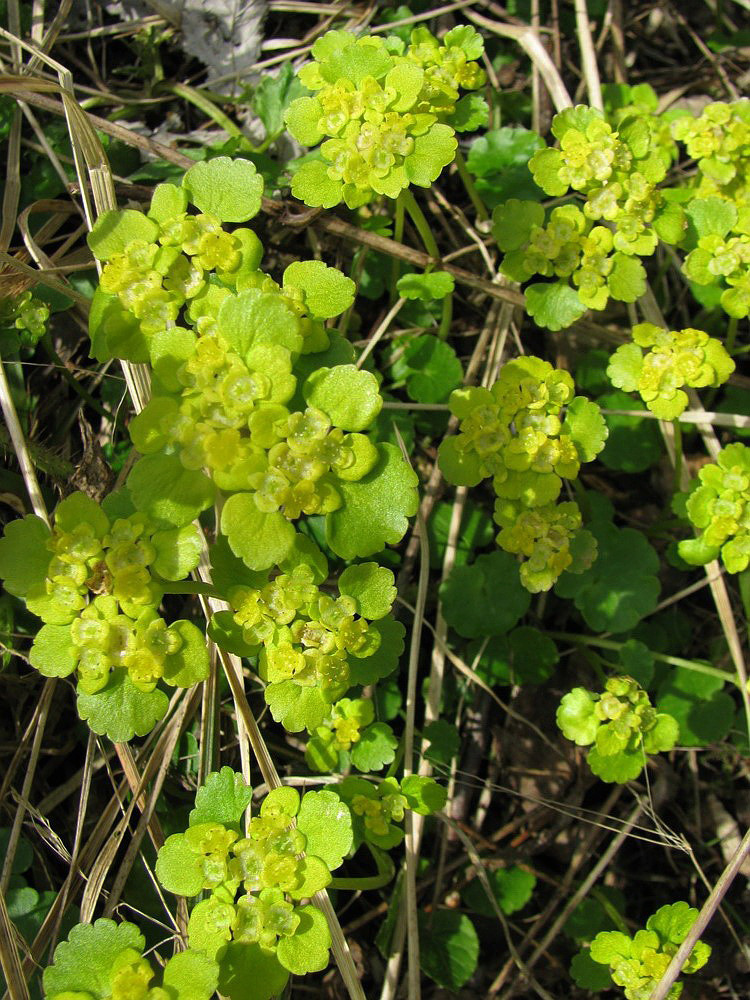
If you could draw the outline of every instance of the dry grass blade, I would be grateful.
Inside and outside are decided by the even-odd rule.
[[[7,986],[7,991],[11,1000],[29,1000],[30,996],[18,954],[15,928],[9,917],[4,892],[0,892],[0,964]]]

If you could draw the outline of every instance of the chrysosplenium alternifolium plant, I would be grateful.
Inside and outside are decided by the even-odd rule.
[[[725,382],[735,369],[735,364],[719,341],[700,330],[667,331],[650,323],[641,323],[632,328],[633,343],[622,345],[614,353],[606,372],[614,385],[626,391],[637,391],[649,409],[658,417],[668,420],[678,418],[688,405],[688,397],[683,388],[717,387]]]
[[[687,517],[699,533],[698,538],[682,540],[679,544],[679,555],[692,565],[703,565],[720,557],[729,572],[736,573],[745,570],[750,562],[750,449],[741,443],[731,443],[721,450],[715,463],[704,465],[697,474],[699,478],[686,500]]]
[[[563,697],[557,713],[557,724],[565,736],[580,746],[591,746],[587,759],[593,773],[605,781],[623,783],[636,778],[646,764],[646,755],[671,750],[679,737],[679,725],[671,715],[657,712],[651,705],[648,695],[635,680],[628,676],[620,675],[608,679],[603,693],[595,694],[583,688],[575,688]]]
[[[623,987],[626,1000],[649,1000],[677,950],[687,936],[698,915],[698,911],[684,902],[677,902],[662,907],[649,917],[645,929],[638,930],[633,937],[620,931],[601,931],[591,942],[590,957],[596,963],[608,966],[612,980],[617,985]],[[686,974],[692,974],[704,966],[710,957],[711,947],[698,940],[681,971]],[[678,1000],[682,993],[683,983],[675,983],[667,994],[668,1000]]]
[[[293,100],[285,119],[290,134],[306,146],[320,146],[318,158],[305,161],[293,175],[292,194],[309,205],[329,208],[343,201],[351,208],[361,207],[381,194],[394,199],[411,184],[427,188],[453,159],[457,148],[455,132],[476,129],[487,122],[487,105],[476,93],[459,97],[461,90],[474,91],[483,85],[486,76],[477,61],[483,53],[483,38],[471,27],[459,25],[438,41],[425,27],[413,30],[408,46],[397,36],[358,38],[348,31],[329,31],[311,48],[314,61],[301,68],[298,78],[314,95]]]
[[[607,434],[598,406],[582,397],[575,397],[572,377],[539,358],[525,356],[505,364],[493,388],[455,389],[450,398],[451,411],[460,419],[459,433],[442,441],[439,451],[439,464],[448,481],[457,485],[473,486],[491,476],[497,498],[494,517],[501,529],[497,540],[502,548],[523,558],[520,572],[523,585],[533,592],[548,590],[563,571],[581,572],[591,565],[597,551],[592,534],[582,527],[581,511],[574,501],[557,502],[564,481],[577,478],[582,462],[592,460],[603,447]]]

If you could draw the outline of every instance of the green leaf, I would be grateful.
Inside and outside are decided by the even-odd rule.
[[[165,223],[186,212],[187,208],[187,193],[180,187],[171,183],[161,183],[154,188],[148,213],[148,217],[159,223]]]
[[[618,252],[612,256],[612,269],[607,280],[607,285],[610,295],[616,300],[626,302],[634,302],[646,292],[646,271],[638,258]]]
[[[308,792],[303,796],[297,818],[297,827],[307,837],[306,854],[318,857],[325,863],[330,871],[337,869],[342,863],[344,857],[351,849],[353,842],[351,812],[335,792],[326,790],[319,792]]]
[[[468,499],[464,507],[460,533],[455,552],[455,563],[464,565],[475,550],[484,548],[492,542],[495,534],[495,528],[491,519],[479,505]],[[450,526],[453,514],[453,503],[442,501],[436,504],[427,526],[432,567],[436,569],[441,567],[450,533]]]
[[[583,462],[590,462],[597,456],[604,446],[608,433],[605,421],[597,404],[581,396],[576,396],[568,406],[562,432],[570,434],[580,457]]]
[[[622,672],[632,677],[645,689],[650,685],[654,672],[654,658],[653,654],[644,643],[634,639],[630,639],[622,645],[619,651],[619,657],[622,668]]]
[[[127,479],[127,487],[138,509],[145,512],[159,527],[166,528],[185,526],[197,518],[199,514],[214,503],[215,489],[210,479],[201,471],[185,469],[177,455],[156,454],[143,457],[133,467]]]
[[[350,685],[371,685],[390,675],[397,667],[405,646],[405,626],[397,621],[390,614],[369,627],[376,629],[380,636],[380,643],[376,651],[371,656],[363,658],[350,658]]]
[[[72,641],[70,625],[63,625],[45,624],[38,633],[31,648],[29,658],[31,665],[43,675],[49,677],[62,677],[67,676],[75,671],[78,661],[78,654]]]
[[[279,512],[265,513],[259,510],[252,494],[244,493],[235,493],[228,498],[221,515],[221,530],[226,535],[232,551],[252,570],[268,569],[284,560],[291,551],[295,534],[294,526]]]
[[[456,726],[446,720],[438,719],[426,726],[423,732],[423,738],[430,743],[423,756],[432,763],[449,767],[453,757],[457,755],[460,748],[460,740]]]
[[[322,724],[330,709],[318,687],[302,687],[290,680],[277,683],[272,683],[267,686],[264,693],[265,698],[275,722],[281,722],[288,732],[300,732],[306,729],[312,731]]]
[[[622,957],[629,958],[632,951],[632,939],[625,933],[618,931],[604,931],[597,934],[591,944],[590,953],[592,960],[600,964],[613,965]]]
[[[365,729],[362,733],[360,739],[351,749],[351,760],[355,767],[364,773],[380,771],[383,767],[392,763],[395,759],[398,741],[389,725],[384,722],[376,722]]]
[[[534,182],[528,168],[529,161],[534,152],[544,147],[543,141],[535,132],[519,127],[507,127],[491,130],[473,141],[466,157],[467,168],[476,178],[475,184],[486,205],[491,208],[510,198],[541,200],[543,193]]]
[[[449,125],[436,124],[431,126],[427,132],[415,138],[412,153],[407,156],[404,162],[405,173],[410,182],[421,187],[430,187],[445,166],[452,162],[458,145],[453,129]]]
[[[563,697],[556,714],[557,724],[565,737],[573,741],[580,746],[591,745],[594,741],[598,730],[601,723],[595,711],[596,700],[590,692],[583,688],[579,687],[573,689]]]
[[[401,358],[393,367],[394,380],[407,377],[406,387],[408,395],[415,401],[425,403],[444,402],[451,392],[460,385],[463,377],[463,369],[452,347],[434,335],[424,334],[408,341]]]
[[[679,667],[672,669],[658,689],[655,705],[658,710],[675,718],[679,726],[679,741],[681,745],[694,746],[705,746],[723,739],[731,728],[734,718],[734,703],[731,697],[722,690],[723,683],[721,679]]]
[[[180,833],[169,836],[159,851],[155,869],[158,880],[166,890],[175,894],[187,897],[195,896],[202,890],[205,878],[203,867],[204,858],[189,847],[184,834]]]
[[[725,198],[715,197],[691,199],[686,208],[686,213],[698,238],[713,235],[724,237],[730,231],[737,221],[737,210],[734,204]]]
[[[182,643],[179,649],[165,658],[163,678],[166,683],[178,687],[190,687],[204,680],[209,676],[210,666],[209,654],[204,633],[194,623],[181,619],[169,626],[169,631],[172,636],[178,636]]]
[[[246,785],[241,774],[236,773],[226,765],[220,771],[209,774],[196,794],[195,808],[190,812],[190,826],[208,822],[219,823],[225,826],[238,828],[245,810],[252,800],[252,789]]]
[[[325,969],[329,962],[329,952],[331,941],[327,923],[323,914],[312,905],[295,908],[295,913],[300,916],[300,922],[293,936],[280,938],[277,950],[277,956],[280,963],[293,974],[300,975]]]
[[[587,311],[577,293],[564,282],[530,284],[525,290],[527,311],[538,325],[552,331],[557,331],[568,327],[582,316]]]
[[[231,1000],[271,1000],[281,994],[289,978],[289,972],[280,963],[275,952],[267,951],[254,943],[230,942],[221,956],[219,974],[219,992]]]
[[[219,972],[217,963],[206,955],[189,950],[174,955],[166,964],[163,976],[163,988],[169,992],[171,1000],[208,1000],[213,996],[218,985]]]
[[[155,333],[149,340],[149,349],[152,367],[157,380],[165,390],[172,392],[180,392],[183,387],[177,375],[181,365],[185,363],[194,353],[197,340],[195,333],[191,330],[180,327],[172,327],[166,330]]]
[[[434,271],[427,273],[421,273],[413,272],[402,275],[397,282],[397,288],[399,295],[407,299],[428,302],[441,299],[453,292],[455,284],[453,277],[447,271]]]
[[[316,260],[296,261],[289,265],[284,272],[283,279],[284,288],[290,287],[302,290],[305,307],[311,316],[322,319],[328,319],[339,315],[352,305],[356,291],[356,283],[335,268],[327,266],[324,262]]]
[[[310,898],[317,892],[324,889],[330,884],[332,876],[328,867],[319,857],[308,855],[299,862],[302,882],[293,889],[288,890],[288,894],[292,900],[297,901]]]
[[[608,428],[608,437],[599,459],[608,469],[633,473],[644,471],[657,463],[662,453],[662,442],[657,423],[654,419],[606,414],[604,418]],[[641,408],[624,392],[614,391],[599,397],[598,402],[602,408],[627,410]]]
[[[408,775],[401,783],[401,790],[408,802],[409,808],[422,815],[430,815],[443,809],[447,799],[447,791],[432,778],[418,775]]]
[[[117,254],[124,252],[129,243],[137,240],[152,244],[157,239],[159,228],[155,222],[140,211],[130,209],[105,211],[98,218],[87,238],[87,242],[94,256],[101,261],[107,261]]]
[[[359,369],[354,365],[340,365],[332,368],[322,367],[313,372],[304,383],[303,391],[306,402],[327,414],[334,425],[349,431],[363,431],[371,425],[381,410],[383,401],[380,395],[377,379],[371,372]]]
[[[191,524],[183,527],[153,533],[151,542],[156,550],[156,558],[150,567],[164,579],[170,581],[184,580],[199,564],[202,548],[201,536],[195,525]]]
[[[517,866],[510,867],[486,872],[489,883],[498,906],[504,914],[509,915],[522,909],[530,900],[537,881],[534,875]],[[473,912],[492,919],[496,919],[496,913],[488,899],[480,878],[474,877],[462,894],[463,900]]]
[[[231,551],[226,535],[219,534],[209,549],[211,565],[211,577],[214,585],[224,597],[235,586],[245,586],[255,589],[261,589],[268,581],[268,573],[264,571],[252,571]]]
[[[458,132],[475,131],[486,126],[488,122],[489,110],[486,100],[480,95],[476,93],[463,95],[456,103],[455,110],[444,120]]]
[[[537,201],[523,201],[516,198],[512,198],[497,206],[493,213],[493,221],[492,232],[498,243],[499,248],[505,253],[521,249],[529,240],[532,230],[543,225],[545,217],[545,210]]]
[[[47,574],[51,557],[47,544],[51,536],[50,530],[41,518],[34,515],[28,515],[21,519],[12,521],[6,526],[4,535],[0,541],[0,575],[4,580],[5,589],[14,596],[23,598],[31,588],[43,584]]]
[[[527,611],[532,597],[520,582],[517,562],[508,552],[496,551],[477,558],[474,563],[455,567],[448,578],[441,584],[440,595],[446,620],[460,635],[471,638],[482,635],[500,635],[510,630]]]
[[[479,940],[474,926],[469,917],[454,910],[437,910],[430,914],[419,913],[420,955],[422,971],[440,985],[452,991],[457,991],[470,979],[476,969],[479,955]]]
[[[243,358],[253,348],[263,345],[278,345],[295,354],[302,350],[303,340],[298,319],[280,295],[252,288],[223,299],[218,312],[218,323],[220,331],[227,341]]]
[[[385,546],[398,544],[408,528],[408,518],[415,514],[418,506],[417,476],[405,461],[399,449],[389,444],[379,444],[380,459],[371,472],[358,482],[338,482],[337,487],[344,503],[341,508],[326,516],[326,539],[329,546],[336,554],[347,560],[369,556],[382,550]]]
[[[584,948],[573,957],[570,966],[570,973],[573,980],[580,988],[594,992],[600,992],[612,986],[613,982],[610,974],[607,968],[603,968],[601,964],[595,963],[591,957],[589,948]]]
[[[373,562],[368,562],[349,566],[340,576],[338,583],[340,593],[354,598],[357,602],[357,609],[359,614],[371,621],[383,618],[389,613],[397,595],[394,576],[392,571]]]
[[[331,208],[339,204],[342,199],[343,185],[341,181],[331,179],[328,174],[328,165],[320,159],[315,159],[303,163],[292,176],[291,189],[293,196],[311,207]]]
[[[105,362],[115,357],[135,363],[146,363],[149,359],[149,345],[138,320],[133,314],[123,308],[116,296],[107,294],[97,287],[92,298],[89,316],[90,355],[98,361]]]
[[[263,75],[253,93],[252,102],[253,109],[263,123],[267,138],[276,137],[284,131],[284,115],[291,102],[300,97],[304,92],[304,88],[295,73],[291,61],[281,64],[277,76]]]
[[[211,160],[198,162],[186,172],[182,182],[190,200],[201,212],[217,216],[222,222],[241,223],[253,218],[260,210],[263,191],[263,181],[252,162],[244,159],[234,159],[222,156]]]
[[[140,691],[132,682],[126,669],[117,667],[111,674],[107,686],[94,694],[87,694],[79,690],[77,694],[78,714],[97,735],[105,735],[114,742],[125,742],[136,736],[145,736],[165,714],[170,700],[159,687],[149,692]]]
[[[597,748],[593,747],[588,753],[587,762],[593,773],[605,782],[623,784],[638,777],[646,763],[646,756],[643,750],[639,747],[633,750],[622,750],[612,754],[602,755]]]
[[[145,947],[145,939],[135,924],[124,922],[118,925],[112,920],[101,918],[91,924],[78,924],[71,930],[67,940],[59,944],[55,950],[53,964],[44,970],[43,981],[45,994],[49,996],[69,992],[80,992],[87,996],[93,993],[103,997],[111,996],[111,968],[118,955],[127,949],[133,949],[140,954]]]

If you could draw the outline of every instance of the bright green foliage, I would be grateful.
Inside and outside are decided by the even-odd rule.
[[[750,205],[750,108],[747,101],[738,101],[732,103],[714,102],[707,105],[698,117],[682,116],[671,123],[671,130],[674,138],[684,143],[689,156],[698,161],[699,171],[695,193],[699,197],[718,195],[744,207]]]
[[[594,773],[605,781],[623,783],[636,778],[646,762],[646,755],[671,750],[677,741],[679,734],[678,723],[671,715],[657,712],[652,706],[647,694],[636,681],[622,674],[609,679],[602,694],[593,694],[583,688],[576,688],[564,696],[557,712],[557,724],[565,736],[580,746],[591,746],[588,756],[588,763]]]
[[[674,667],[658,687],[656,698],[657,709],[673,716],[679,724],[679,743],[684,746],[705,746],[722,741],[731,730],[735,719],[735,704],[730,694],[723,690],[724,682],[721,677],[679,667]]]
[[[530,900],[537,881],[533,874],[517,866],[512,866],[485,872],[497,906],[508,916],[522,909]],[[474,912],[489,918],[496,918],[495,908],[487,897],[486,890],[480,878],[474,877],[462,893],[462,897],[467,906]]]
[[[314,731],[305,751],[305,758],[312,771],[345,771],[349,761],[361,772],[374,772],[393,762],[398,741],[388,723],[374,722],[375,714],[372,700],[360,698],[355,699],[343,698],[332,705],[328,717]]]
[[[192,910],[188,928],[189,951],[207,955],[219,962],[221,982],[231,981],[230,996],[264,1000],[282,988],[288,972],[301,975],[327,966],[330,938],[324,917],[312,906],[298,904],[324,888],[352,845],[352,827],[349,809],[333,791],[308,792],[301,798],[294,788],[280,787],[268,794],[242,837],[239,822],[252,793],[228,768],[208,777],[205,789],[199,791],[187,831],[169,837],[159,852],[155,873],[166,890],[186,896],[208,893]],[[265,993],[263,982],[253,983],[252,970],[264,967],[264,980],[279,985]],[[245,968],[250,979],[237,981],[236,969]]]
[[[0,329],[11,329],[19,332],[21,344],[30,346],[34,344],[45,334],[49,317],[49,308],[44,302],[33,296],[32,291],[26,291],[14,296],[0,298]]]
[[[342,799],[350,807],[356,842],[365,840],[387,851],[401,843],[404,835],[399,825],[403,822],[405,810],[410,809],[425,816],[441,810],[446,803],[446,791],[431,778],[413,775],[399,783],[395,778],[387,778],[377,784],[358,777],[348,777],[338,786],[337,790]]]
[[[532,593],[549,589],[564,570],[581,572],[590,566],[597,552],[591,535],[582,526],[581,512],[573,501],[555,505],[565,479],[576,479],[582,462],[592,460],[604,446],[607,430],[597,405],[575,395],[572,377],[539,358],[524,356],[506,364],[492,389],[472,388],[453,391],[450,401],[451,410],[460,420],[459,432],[440,443],[439,462],[447,480],[458,485],[474,486],[491,475],[497,499],[495,519],[502,529],[497,540],[503,549],[528,559],[521,568],[521,581]]]
[[[698,243],[685,258],[682,269],[690,280],[700,286],[713,286],[721,290],[719,301],[724,310],[732,317],[743,318],[750,312],[750,285],[748,279],[748,266],[750,262],[750,190],[745,196],[747,202],[737,204],[718,196],[692,199],[687,209]]]
[[[30,652],[31,664],[47,676],[65,676],[76,672],[80,711],[97,733],[116,731],[120,740],[147,732],[166,708],[166,698],[154,689],[160,681],[186,688],[208,676],[209,660],[202,633],[188,620],[167,624],[157,611],[170,581],[183,579],[198,563],[201,548],[196,528],[158,530],[146,515],[134,511],[126,494],[111,494],[105,510],[82,493],[73,493],[58,505],[52,531],[33,515],[11,523],[0,543],[0,572],[6,579],[6,588],[44,621]]]
[[[497,550],[492,553],[481,555],[472,563],[455,566],[448,578],[441,584],[440,593],[445,619],[460,635],[469,638],[488,635],[501,635],[513,628],[528,609],[530,604],[530,593],[521,585],[517,563],[509,553]]]
[[[483,41],[473,28],[463,26],[452,29],[440,42],[424,27],[414,29],[408,46],[397,37],[366,36],[359,38],[347,31],[331,31],[317,40],[312,49],[313,60],[301,69],[299,79],[314,95],[293,100],[285,116],[290,134],[306,146],[320,146],[318,159],[305,161],[296,171],[292,180],[292,193],[310,206],[332,207],[343,200],[351,209],[362,206],[381,194],[394,199],[411,184],[427,188],[453,159],[457,145],[454,132],[474,130],[486,122],[487,110],[484,100],[473,93],[459,98],[460,90],[476,90],[484,84],[485,74],[476,61],[482,56]]]
[[[747,568],[750,558],[750,449],[739,443],[732,443],[720,451],[716,463],[705,464],[698,473],[700,482],[688,496],[686,506],[689,519],[699,533],[698,538],[680,541],[678,549],[682,558],[693,565],[703,565],[720,557],[729,572],[737,573]]]
[[[46,1000],[209,1000],[214,994],[218,984],[218,967],[212,957],[193,951],[178,953],[168,960],[161,976],[162,986],[152,985],[156,973],[151,962],[142,955],[145,948],[145,940],[136,926],[130,923],[117,924],[110,919],[99,919],[93,924],[79,924],[72,929],[67,940],[56,947],[52,965],[45,970],[43,980]]]
[[[648,1000],[680,945],[685,939],[699,913],[683,901],[661,907],[647,920],[646,929],[638,930],[633,937],[619,931],[601,931],[591,943],[590,957],[595,962],[609,967],[611,978],[616,985],[623,987],[626,1000]],[[710,957],[711,947],[698,940],[682,970],[686,974],[694,973],[704,966]],[[676,1000],[682,994],[682,983],[676,983],[667,995],[670,1000]]]
[[[445,401],[451,392],[460,385],[463,377],[463,369],[454,348],[433,334],[424,334],[419,336],[395,341],[394,346],[394,360],[391,370],[394,388],[405,382],[407,395],[415,401],[422,403],[437,403]],[[441,272],[423,276],[436,278]]]
[[[633,343],[623,345],[616,350],[606,371],[614,385],[627,391],[637,391],[648,407],[658,417],[668,420],[678,418],[688,405],[688,397],[683,388],[717,387],[726,381],[736,367],[720,342],[699,330],[667,331],[650,323],[642,323],[632,327]]]
[[[480,948],[479,938],[472,922],[466,914],[448,909],[439,909],[428,914],[419,912],[420,956],[422,971],[437,983],[456,994],[468,981],[476,970]]]

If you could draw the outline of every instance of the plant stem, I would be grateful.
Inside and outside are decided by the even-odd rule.
[[[362,891],[381,888],[388,884],[393,880],[395,872],[395,865],[388,854],[365,840],[364,841],[376,863],[378,874],[373,876],[348,878],[344,877],[338,878],[334,877],[327,888],[336,889]]]
[[[403,243],[404,217],[405,219],[404,202],[404,196],[405,192],[401,192],[395,203],[394,230],[393,237],[395,242],[399,243]],[[400,261],[394,256],[391,261],[390,291],[390,299],[391,303],[395,302],[398,297],[397,282],[400,275]]]
[[[678,419],[674,419],[672,423],[674,430],[674,447],[675,451],[674,464],[674,486],[675,492],[680,492],[682,488],[681,482],[683,458],[683,444],[681,426]]]
[[[468,170],[465,159],[459,149],[457,150],[454,161],[458,173],[466,191],[476,211],[478,219],[484,221],[488,221],[490,217],[487,209],[475,185],[472,177]]]
[[[728,354],[732,355],[734,348],[738,325],[738,318],[734,316],[730,317],[727,329],[727,333],[725,347]]]
[[[202,111],[204,115],[226,131],[229,135],[238,138],[246,138],[238,125],[198,89],[185,84],[175,83],[166,88],[171,92],[189,102]]]
[[[49,333],[45,333],[41,339],[41,345],[55,369],[81,399],[94,409],[114,426],[117,426],[117,416],[111,412],[85,389],[68,369],[55,349]]]
[[[440,253],[434,236],[427,220],[409,188],[399,194],[399,201],[403,200],[403,206],[408,213],[418,232],[426,251],[434,260],[425,270],[425,274],[430,271],[440,259]],[[449,333],[452,320],[452,292],[442,298],[442,312],[438,335],[441,339],[445,339]]]

